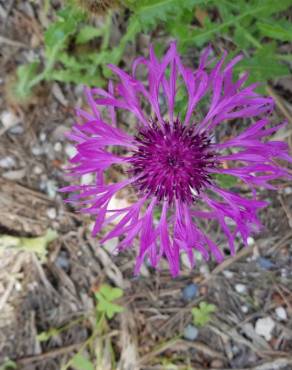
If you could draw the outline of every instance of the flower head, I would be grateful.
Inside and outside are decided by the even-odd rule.
[[[218,61],[209,59],[210,47],[202,54],[197,71],[184,66],[176,50],[176,46],[173,42],[160,62],[150,47],[149,59],[140,57],[134,61],[132,73],[128,74],[116,66],[110,65],[111,70],[117,75],[119,82],[115,85],[111,80],[107,90],[99,88],[85,88],[90,111],[77,109],[78,120],[68,137],[76,143],[77,154],[72,158],[71,174],[77,176],[89,173],[96,174],[95,184],[70,186],[62,190],[75,193],[67,200],[82,205],[81,211],[95,216],[93,235],[97,234],[103,226],[119,219],[101,242],[114,237],[119,237],[121,241],[117,247],[118,251],[132,247],[136,236],[140,239],[135,271],[138,272],[146,257],[155,268],[162,258],[166,258],[173,276],[179,274],[181,253],[186,253],[193,267],[197,250],[206,260],[213,256],[218,263],[224,259],[223,250],[200,228],[200,221],[217,222],[229,246],[231,255],[235,253],[235,238],[239,235],[246,245],[248,236],[262,227],[256,213],[268,203],[257,199],[256,188],[276,189],[269,181],[288,175],[288,171],[277,164],[274,159],[291,161],[286,143],[276,141],[267,141],[266,137],[280,129],[284,124],[271,127],[268,116],[273,109],[273,100],[269,97],[264,97],[255,92],[256,84],[244,87],[248,75],[244,74],[238,81],[233,81],[233,67],[242,57],[237,57],[225,64],[226,54]],[[233,191],[220,187],[216,180],[217,175],[234,176],[250,189],[250,195],[244,197]],[[122,209],[111,209],[111,198],[124,187],[132,187],[136,194],[136,202]],[[216,129],[219,124],[230,125],[232,120],[240,134],[221,142],[216,141]],[[107,170],[116,165],[123,166],[125,178],[121,182],[109,183],[106,176]],[[186,108],[178,112],[178,96],[180,91],[185,91],[187,98]],[[135,132],[131,135],[120,128],[127,126],[127,121],[131,116],[135,118]],[[148,80],[146,85],[137,78],[138,69],[146,69]],[[250,121],[250,127],[241,129],[242,119]],[[159,214],[158,220],[154,215],[157,209]]]

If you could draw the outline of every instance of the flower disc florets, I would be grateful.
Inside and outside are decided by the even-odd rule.
[[[140,177],[134,184],[141,194],[149,196],[155,196],[159,201],[166,200],[170,203],[175,199],[184,202],[191,202],[197,199],[201,188],[206,186],[210,181],[210,175],[207,170],[211,167],[215,169],[216,165],[215,155],[211,148],[210,139],[204,134],[195,134],[195,126],[185,126],[177,119],[172,125],[168,122],[164,122],[160,125],[157,121],[151,122],[147,128],[142,128],[139,132],[136,138],[137,148],[129,161],[132,166],[130,172],[135,176]]]
[[[119,237],[118,251],[133,247],[135,238],[139,238],[140,244],[137,253],[135,272],[138,273],[145,258],[154,267],[158,267],[160,259],[167,259],[172,276],[179,274],[181,255],[187,256],[191,266],[195,265],[198,252],[206,261],[212,256],[218,263],[224,259],[223,251],[228,245],[231,256],[236,253],[238,238],[246,245],[249,236],[262,227],[256,212],[268,204],[257,197],[257,189],[276,189],[271,181],[282,177],[291,178],[288,170],[280,166],[276,160],[291,161],[287,144],[276,140],[268,141],[267,137],[286,124],[282,123],[273,127],[268,118],[274,107],[272,98],[259,95],[256,91],[257,84],[245,86],[248,77],[245,73],[235,82],[233,76],[233,66],[243,58],[238,56],[226,63],[226,53],[217,61],[210,57],[211,49],[207,48],[200,57],[197,70],[192,70],[184,65],[176,49],[176,44],[172,43],[162,59],[158,60],[151,46],[148,58],[141,57],[134,60],[132,73],[127,73],[114,65],[109,66],[119,81],[115,83],[109,81],[108,89],[96,88],[85,88],[89,109],[77,109],[77,121],[68,137],[75,142],[77,153],[71,160],[71,176],[82,177],[82,184],[65,187],[63,191],[73,192],[68,202],[73,202],[80,207],[82,212],[94,215],[95,221],[92,233],[96,235],[104,225],[111,225],[111,229],[100,242]],[[126,187],[136,188],[137,201],[117,208],[115,195]],[[220,124],[232,126],[237,135],[219,142],[215,140],[214,132]],[[205,231],[206,220],[222,231],[222,244],[218,245]],[[118,182],[109,182],[108,170],[113,166],[122,167],[121,175],[127,175]],[[235,178],[238,185],[236,191],[224,187],[218,180],[222,176]],[[120,129],[135,119],[134,136]],[[146,69],[147,79],[142,81],[136,76],[139,68]],[[83,177],[87,174],[94,174],[94,181],[85,185]],[[181,90],[185,92],[183,109],[178,95]],[[178,111],[180,119],[175,118]]]

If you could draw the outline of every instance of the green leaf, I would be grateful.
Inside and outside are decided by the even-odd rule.
[[[117,299],[123,296],[123,290],[119,288],[114,288],[107,284],[103,284],[100,289],[99,291],[104,297],[106,299],[109,301],[112,301]]]
[[[263,35],[272,38],[282,41],[292,41],[292,25],[291,23],[287,21],[282,20],[272,23],[266,23],[258,22],[258,24],[257,25]]]
[[[77,35],[76,39],[76,43],[79,44],[85,43],[97,37],[99,37],[102,35],[103,31],[100,27],[98,30],[98,28],[88,25],[84,26],[83,26]]]
[[[107,284],[103,284],[100,288],[95,294],[95,296],[98,302],[97,309],[98,312],[102,312],[106,314],[106,315],[109,319],[113,318],[116,313],[124,312],[123,311],[123,307],[117,304],[111,303],[115,300],[121,297],[122,297],[123,293],[122,289],[118,288],[114,288]]]
[[[91,361],[90,361],[85,357],[82,355],[78,353],[70,360],[71,365],[77,370],[93,370],[95,369],[94,366]]]
[[[291,5],[291,0],[285,0],[277,2],[273,0],[267,0],[263,1],[255,1],[253,4],[249,3],[243,3],[241,8],[239,12],[235,15],[231,13],[232,16],[224,18],[228,20],[218,23],[212,23],[203,29],[199,28],[193,30],[191,34],[186,36],[182,41],[188,44],[192,44],[195,43],[200,45],[207,42],[217,35],[223,32],[229,30],[230,26],[235,26],[241,22],[246,18],[251,16],[254,17],[264,17],[284,10]]]
[[[8,370],[17,369],[17,364],[15,362],[8,359],[9,360],[7,360],[0,366],[0,370]]]
[[[241,73],[241,72],[246,71],[250,72],[250,77],[248,82],[252,83],[253,82],[265,81],[276,78],[290,75],[289,67],[279,61],[275,54],[275,48],[272,44],[268,44],[262,48],[257,51],[253,57],[242,60],[239,64],[234,67],[234,71]]]
[[[218,183],[220,187],[229,189],[230,188],[234,187],[238,183],[238,179],[234,176],[227,174],[215,174],[211,177],[214,177]]]
[[[207,324],[211,319],[211,314],[215,312],[216,310],[216,306],[203,301],[204,302],[200,302],[198,309],[197,307],[193,308],[191,312],[192,312],[194,325],[200,326],[201,327]]]
[[[41,333],[37,335],[37,339],[41,342],[43,342],[49,340],[50,338],[58,335],[60,331],[59,330],[55,328],[52,328],[47,331]]]
[[[129,6],[135,11],[135,15],[137,16],[143,27],[148,26],[154,25],[160,21],[166,21],[171,16],[181,14],[184,9],[190,9],[194,7],[194,5],[204,3],[204,0],[186,0],[182,1],[172,0],[143,0],[137,1]]]
[[[40,237],[31,238],[23,237],[18,237],[7,235],[0,235],[0,248],[14,248],[27,251],[36,253],[42,262],[44,262],[46,258],[47,252],[47,247],[50,242],[54,241],[57,237],[57,232],[53,230],[48,229],[45,235]]]
[[[31,82],[36,75],[38,74],[38,70],[40,63],[37,61],[18,67],[17,72],[17,82],[15,86],[15,93],[18,98],[23,99],[28,98],[31,93]]]
[[[47,58],[55,58],[58,51],[65,47],[68,39],[70,35],[74,34],[77,30],[78,25],[83,18],[79,11],[77,13],[75,8],[67,7],[62,10],[59,14],[60,18],[55,22],[51,24],[45,33],[44,37],[45,41],[46,53]]]
[[[99,73],[97,72],[93,75],[88,74],[84,71],[76,70],[68,68],[69,69],[59,70],[57,71],[55,70],[50,73],[49,79],[58,81],[63,82],[72,82],[78,84],[82,84],[82,83],[88,86],[97,86],[105,84]]]

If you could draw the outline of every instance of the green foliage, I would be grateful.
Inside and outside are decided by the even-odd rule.
[[[92,333],[80,347],[78,351],[66,364],[62,366],[61,370],[66,370],[69,368],[73,368],[77,370],[85,370],[104,369],[104,353],[107,353],[113,351],[111,342],[107,335],[109,328],[107,318],[112,319],[116,313],[119,313],[123,311],[123,307],[113,302],[123,296],[123,289],[113,287],[107,284],[102,284],[95,295],[97,305],[93,313],[89,318],[92,323]],[[93,359],[89,359],[82,354],[86,349],[89,354],[93,354],[92,348],[94,348],[94,354]],[[50,332],[55,333],[55,328]],[[46,335],[48,338],[50,331]],[[67,329],[70,325],[66,325]],[[56,332],[60,332],[59,328]],[[42,338],[46,338],[44,334]]]
[[[238,181],[236,177],[228,174],[214,174],[212,177],[216,180],[220,187],[228,189],[237,185]]]
[[[30,252],[36,253],[36,254],[42,262],[45,262],[46,257],[47,253],[47,248],[50,242],[54,241],[57,237],[56,231],[48,229],[45,235],[40,237],[18,237],[7,235],[0,235],[0,248],[13,248]]]
[[[42,81],[49,81],[72,82],[76,84],[85,84],[91,86],[105,84],[105,79],[109,74],[109,70],[105,68],[108,63],[113,63],[118,64],[128,43],[134,39],[136,35],[140,30],[140,26],[137,20],[133,17],[129,19],[127,30],[122,37],[117,47],[111,48],[109,44],[112,22],[112,17],[110,13],[106,16],[103,26],[96,28],[89,24],[85,14],[80,11],[80,9],[71,5],[69,5],[57,13],[57,20],[51,24],[45,32],[44,36],[45,48],[45,59],[43,69],[40,68],[40,61],[36,61],[30,64],[20,66],[17,71],[17,82],[13,91],[15,95],[19,100],[29,96],[33,88]],[[91,42],[95,42],[92,47]]]
[[[20,66],[17,71],[17,76],[18,82],[15,86],[15,90],[14,92],[16,95],[20,100],[24,100],[28,95],[29,97],[31,86],[31,82],[37,75],[40,62],[36,61],[34,62]]]
[[[195,9],[199,9],[204,12],[203,24],[193,26],[194,18],[192,17],[186,21],[189,14],[186,10],[175,22],[167,21],[167,29],[172,35],[178,39],[181,49],[185,51],[190,47],[196,46],[203,48],[207,43],[216,44],[216,40],[221,39],[231,40],[235,47],[233,55],[244,52],[246,58],[235,67],[238,73],[247,70],[250,74],[249,82],[262,81],[264,82],[274,78],[289,75],[289,69],[287,65],[281,63],[280,60],[288,60],[278,56],[278,40],[283,41],[291,41],[292,28],[290,23],[284,19],[280,18],[279,13],[285,11],[291,4],[291,0],[285,0],[277,2],[273,0],[267,0],[263,1],[257,0],[241,0],[237,1],[229,0],[223,0],[218,2],[212,0],[195,7]],[[213,20],[211,15],[214,14],[214,10],[219,13],[219,18],[218,16]]]
[[[194,5],[200,4],[204,3],[204,0],[186,0],[182,1],[174,0],[138,0],[140,1],[133,0],[129,0],[125,2],[129,7],[135,14],[141,24],[143,28],[149,28],[149,26],[156,26],[159,22],[163,21],[167,21],[171,18],[177,17],[183,14],[183,11],[194,7]]]
[[[109,63],[118,64],[122,58],[125,49],[128,43],[134,40],[137,34],[143,30],[149,32],[158,27],[166,33],[177,39],[180,50],[185,53],[191,48],[196,47],[203,48],[207,43],[215,44],[218,39],[225,39],[233,43],[233,52],[231,56],[243,52],[247,57],[235,67],[238,74],[245,70],[250,72],[250,82],[263,81],[288,75],[290,69],[282,62],[291,62],[291,55],[281,55],[278,50],[279,42],[288,42],[292,40],[292,27],[290,22],[281,16],[281,12],[286,11],[291,5],[291,0],[276,1],[272,0],[223,0],[219,1],[211,0],[123,0],[122,4],[131,11],[126,30],[116,48],[109,45],[112,23],[112,16],[110,11],[105,17],[103,26],[98,28],[91,25],[88,19],[72,1],[68,1],[68,5],[58,12],[56,21],[51,24],[45,32],[45,58],[42,69],[40,61],[36,61],[19,67],[17,73],[17,81],[14,91],[16,97],[23,99],[29,96],[34,86],[43,81],[49,81],[72,82],[76,84],[97,85],[104,85],[111,72],[105,67]],[[155,45],[161,55],[167,45],[161,44]],[[177,106],[185,104],[185,98],[181,96]]]
[[[71,365],[77,370],[94,370],[95,368],[92,362],[82,355],[78,353],[71,359]]]
[[[98,312],[103,313],[110,319],[112,319],[116,313],[124,312],[123,311],[123,307],[117,304],[116,304],[112,302],[116,300],[121,297],[122,297],[123,293],[122,289],[118,288],[114,288],[109,285],[105,284],[103,284],[100,288],[98,292],[95,293],[95,296],[98,302],[97,309]]]
[[[17,364],[15,362],[8,359],[9,360],[7,360],[0,366],[0,370],[10,370],[17,369]]]
[[[216,311],[216,306],[203,301],[204,302],[200,302],[199,307],[192,308],[192,312],[194,325],[201,327],[206,325],[211,319],[211,315]]]

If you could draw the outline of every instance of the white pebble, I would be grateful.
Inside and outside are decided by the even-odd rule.
[[[257,320],[255,326],[255,330],[257,334],[264,337],[267,341],[271,340],[272,336],[272,334],[271,334],[275,326],[275,323],[271,317],[265,317],[267,318],[262,318]]]
[[[85,174],[81,176],[81,185],[85,185],[92,184],[94,179],[94,175],[91,173],[87,173],[89,174]]]
[[[6,129],[10,129],[9,128],[14,126],[20,123],[20,118],[15,115],[15,114],[10,111],[3,111],[1,115],[1,121],[3,125]]]
[[[37,175],[40,175],[42,172],[42,168],[39,166],[35,166],[33,169],[33,173]]]
[[[223,274],[226,278],[231,279],[234,275],[234,273],[229,270],[225,270],[224,269]]]
[[[0,159],[0,167],[3,168],[10,168],[14,166],[15,166],[16,163],[13,157],[9,156],[7,156],[5,157]]]
[[[280,321],[284,321],[287,320],[287,313],[285,309],[281,306],[275,309],[275,312],[277,317]]]
[[[239,293],[241,294],[246,292],[246,286],[243,284],[236,284],[235,286],[235,290]]]
[[[22,292],[22,286],[20,282],[18,281],[15,282],[15,287],[16,291],[20,292],[21,290]]]
[[[44,153],[43,148],[42,148],[38,146],[33,146],[31,149],[32,154],[36,156],[39,156],[43,154]]]
[[[77,153],[77,151],[73,145],[69,144],[68,143],[65,147],[65,152],[69,158],[70,158],[74,157]]]
[[[200,273],[205,277],[209,277],[210,275],[210,270],[208,266],[209,265],[203,264],[205,265],[201,265],[200,268]]]
[[[57,186],[55,182],[56,181],[51,180],[47,180],[45,184],[47,195],[48,193],[49,198],[53,199],[54,198],[55,198],[57,190]]]
[[[246,306],[241,306],[241,310],[243,313],[247,313],[248,311],[248,307]]]
[[[39,137],[40,141],[44,142],[46,140],[47,136],[46,134],[42,132]]]
[[[61,152],[62,148],[62,144],[60,142],[56,142],[54,145],[54,150],[57,152]]]
[[[249,238],[248,236],[247,241],[248,246],[252,246],[256,243],[255,242],[254,238],[250,237]]]
[[[56,218],[57,214],[56,209],[54,208],[51,208],[47,209],[47,214],[48,218],[50,218],[52,220]]]

